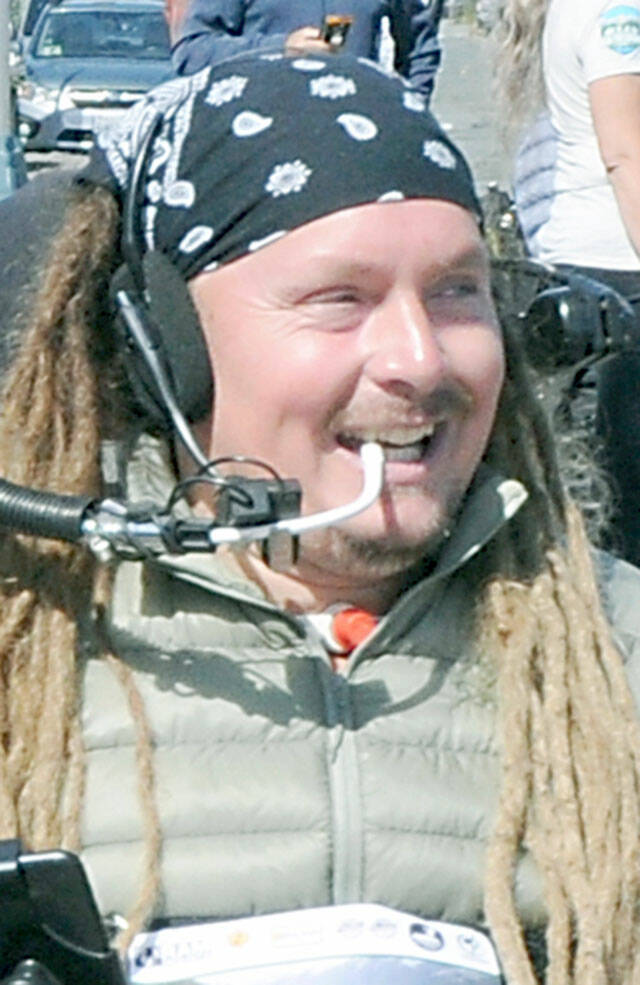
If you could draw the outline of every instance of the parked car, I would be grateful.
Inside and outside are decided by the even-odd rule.
[[[27,0],[22,9],[22,15],[20,19],[18,35],[22,42],[24,43],[31,37],[39,16],[47,4],[57,2],[57,0]]]
[[[23,78],[17,83],[17,125],[18,133],[27,150],[86,150],[91,146],[96,132],[110,124],[149,89],[172,76],[169,41],[161,0],[60,0],[43,9],[24,51]]]

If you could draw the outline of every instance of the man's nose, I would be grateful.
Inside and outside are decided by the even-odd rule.
[[[437,331],[429,315],[424,299],[416,292],[409,290],[397,290],[390,294],[371,314],[366,327],[364,342],[366,349],[366,373],[379,387],[401,393],[417,391],[430,391],[448,375],[449,368],[441,331]]]

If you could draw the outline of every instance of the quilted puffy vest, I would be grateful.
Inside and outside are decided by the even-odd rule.
[[[116,576],[110,626],[113,647],[132,668],[153,732],[156,795],[163,833],[161,916],[169,918],[229,917],[345,902],[377,902],[427,917],[482,925],[484,852],[495,805],[498,780],[492,702],[471,672],[477,655],[472,648],[473,601],[477,597],[476,568],[470,560],[525,498],[519,484],[492,476],[477,485],[434,571],[400,598],[373,634],[353,652],[342,675],[332,671],[324,646],[307,623],[277,611],[250,582],[231,580],[224,556],[171,558],[154,564],[122,563]],[[143,826],[138,796],[134,730],[125,695],[106,663],[88,660],[83,704],[87,765],[83,856],[103,912],[127,913],[135,897],[141,869]],[[632,650],[638,647],[637,604],[640,572],[617,562],[606,575],[616,583],[615,610],[623,644]],[[536,873],[525,856],[517,879],[521,903],[528,923],[539,926],[544,919]],[[640,693],[637,658],[629,664],[633,688]]]

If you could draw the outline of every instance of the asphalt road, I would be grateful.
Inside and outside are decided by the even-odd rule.
[[[494,51],[494,42],[475,28],[445,20],[442,26],[443,63],[437,81],[432,107],[436,116],[454,140],[466,154],[476,178],[477,190],[481,195],[489,182],[497,182],[500,187],[508,191],[510,184],[512,152],[500,134],[500,122],[492,82]]]

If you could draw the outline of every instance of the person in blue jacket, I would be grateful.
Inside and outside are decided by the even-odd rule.
[[[276,51],[285,49],[289,54],[309,52],[326,54],[332,47],[321,38],[321,26],[326,15],[349,15],[353,18],[342,51],[373,59],[378,57],[383,18],[387,17],[394,46],[394,65],[429,101],[441,57],[438,30],[445,0],[346,0],[342,2],[327,0],[298,0],[294,3],[277,0],[166,0],[167,17],[172,32],[174,65],[178,74],[193,74],[209,63],[260,48]]]

